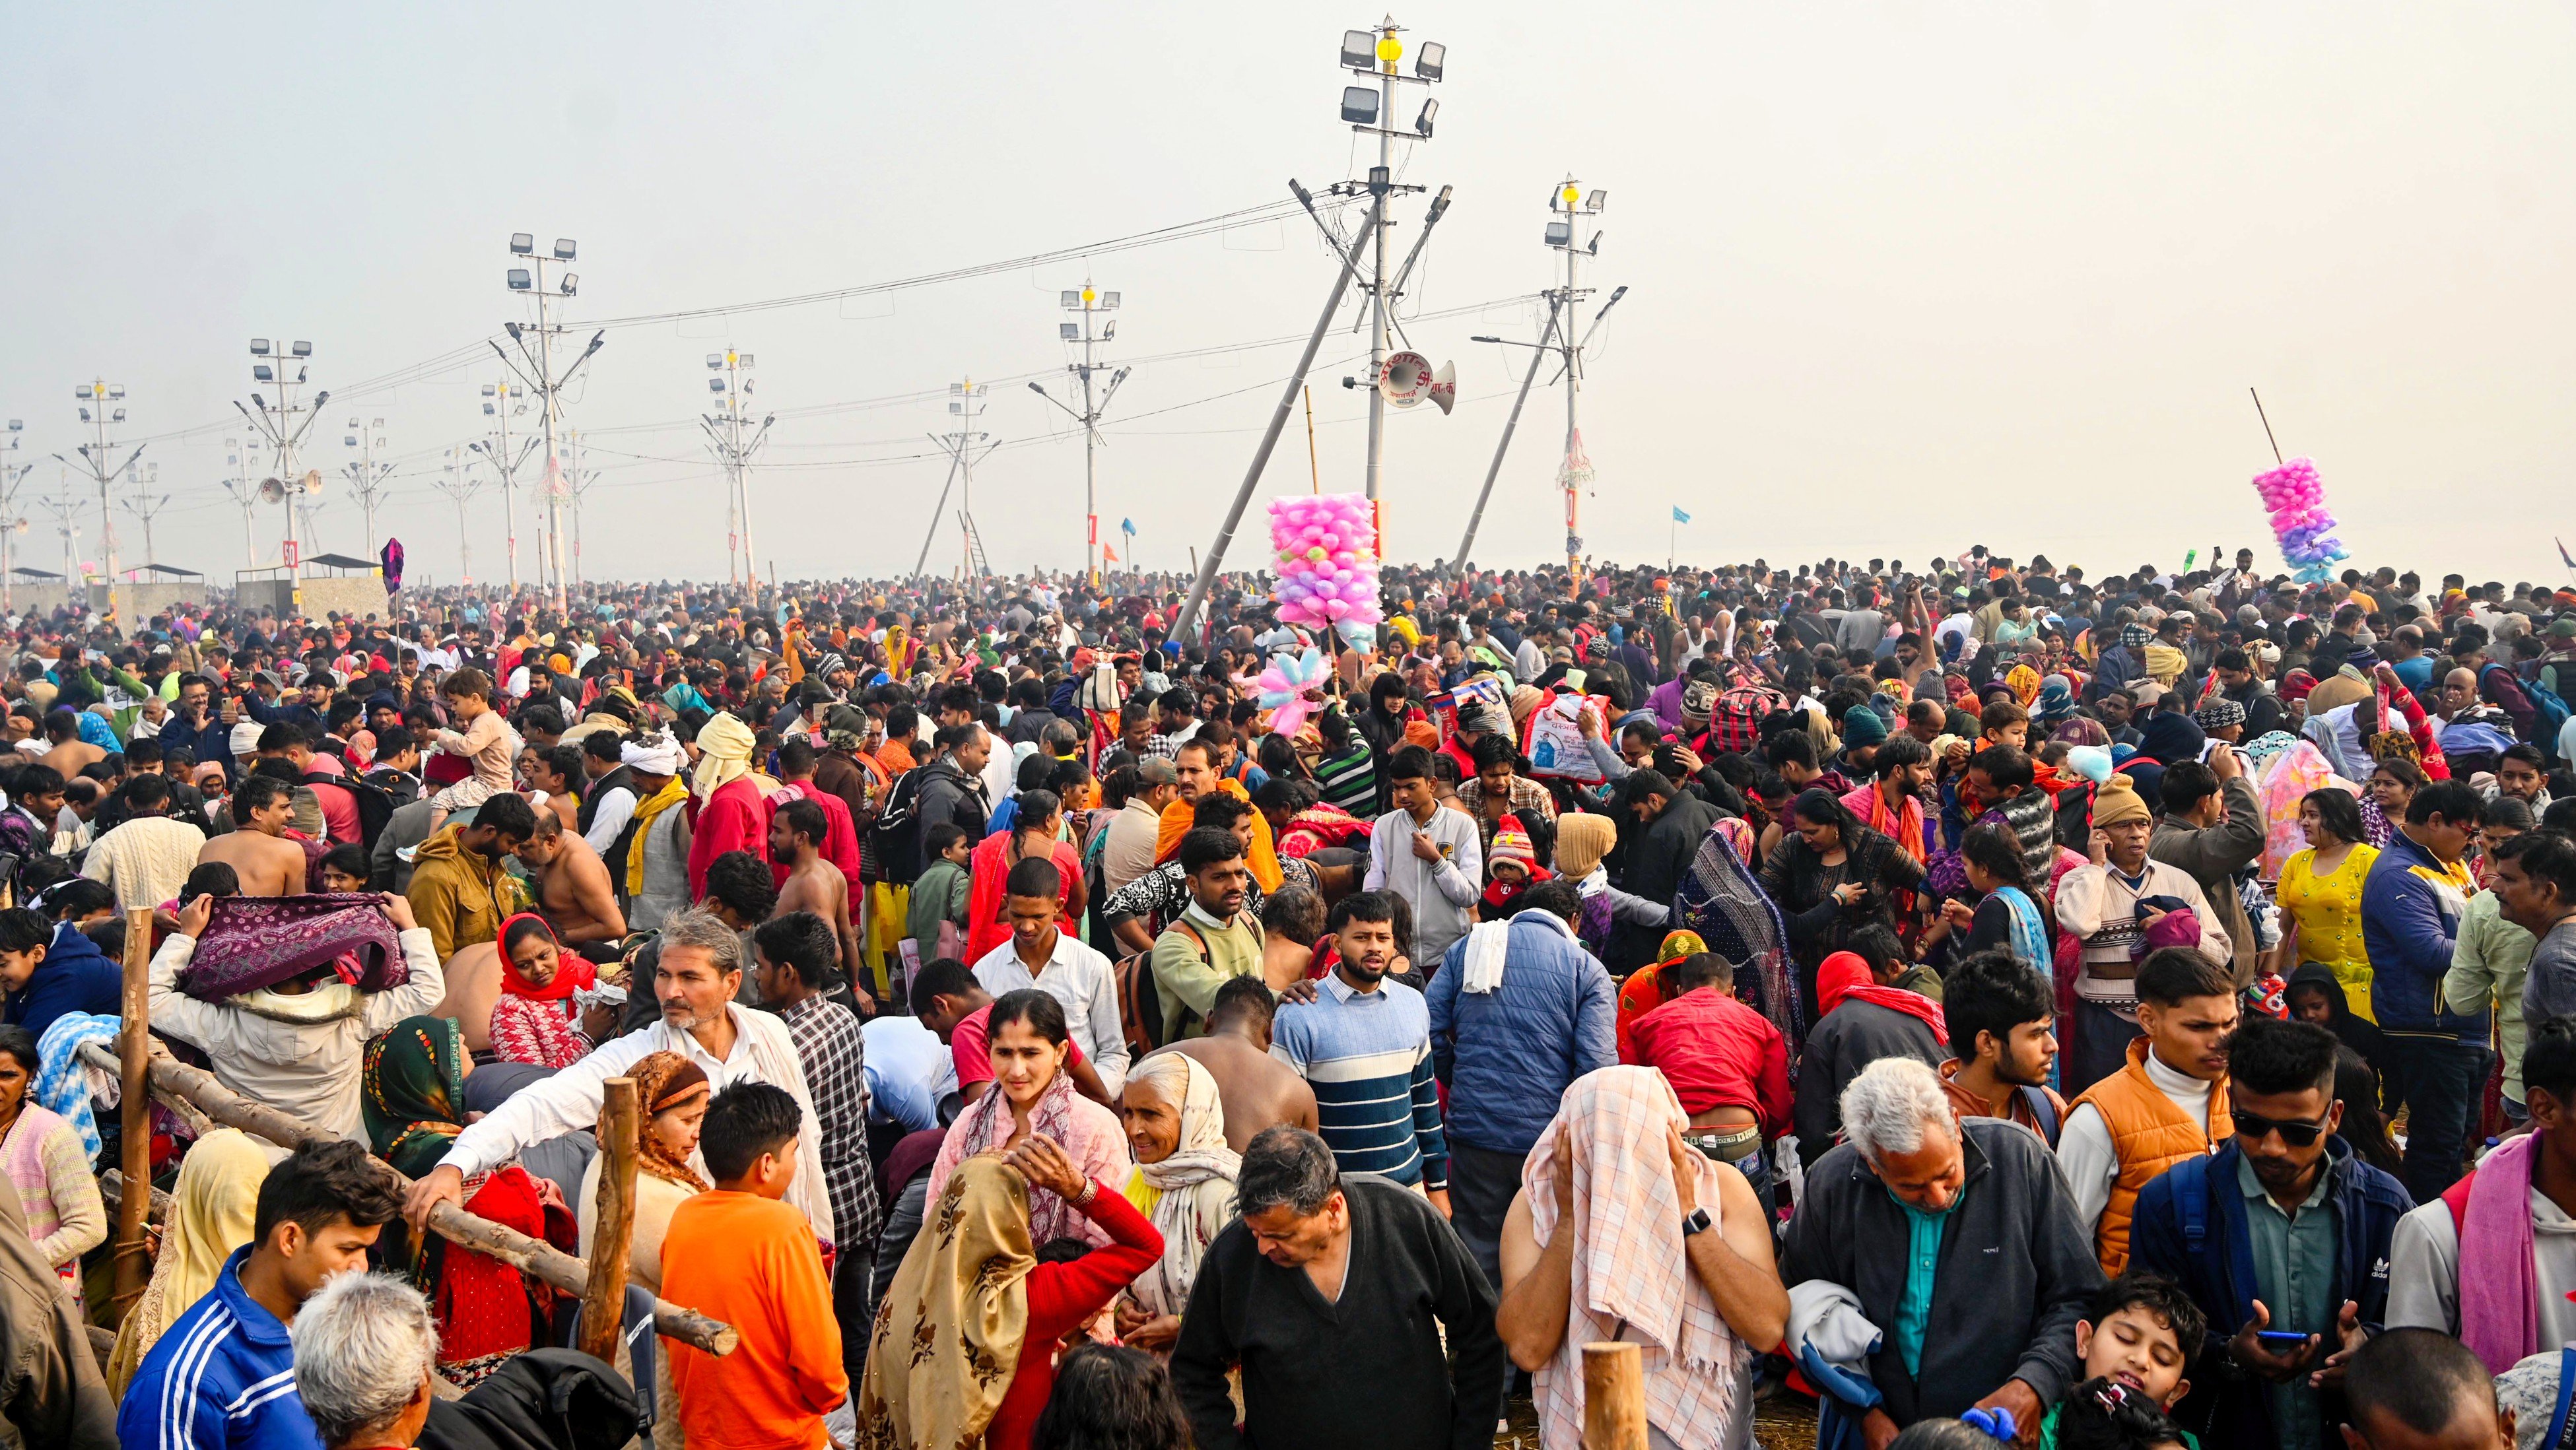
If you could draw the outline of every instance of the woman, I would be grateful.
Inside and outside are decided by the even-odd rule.
[[[578,1028],[573,992],[596,986],[597,969],[590,961],[563,951],[549,923],[535,912],[521,912],[506,919],[499,932],[501,988],[489,1015],[488,1041],[501,1060],[561,1069],[584,1057],[595,1046]]]
[[[1228,1147],[1217,1080],[1193,1058],[1177,1052],[1164,1052],[1138,1062],[1124,1085],[1121,1114],[1135,1167],[1121,1191],[1159,1230],[1166,1245],[1160,1259],[1131,1285],[1117,1309],[1116,1325],[1121,1342],[1165,1356],[1170,1352],[1201,1261],[1209,1244],[1233,1217],[1239,1155]]]
[[[711,1097],[711,1085],[701,1068],[677,1054],[664,1051],[646,1055],[626,1071],[635,1082],[637,1102],[644,1116],[639,1134],[629,1262],[629,1280],[658,1295],[661,1281],[661,1247],[673,1210],[684,1200],[711,1187],[689,1164]],[[580,1254],[587,1263],[595,1240],[599,1172],[605,1156],[594,1156],[581,1182],[576,1203]],[[683,1450],[678,1414],[657,1414],[654,1429],[655,1450]],[[669,1354],[654,1355],[657,1404],[677,1405],[676,1392],[669,1378]]]
[[[439,1328],[439,1373],[460,1388],[473,1388],[515,1354],[548,1342],[555,1291],[497,1260],[430,1234],[421,1243],[393,1245],[386,1257],[430,1297]],[[374,1152],[410,1177],[423,1177],[445,1156],[462,1130],[464,1078],[473,1068],[454,1019],[421,1016],[406,1019],[367,1045],[362,1081],[362,1115]],[[577,1224],[564,1204],[547,1204],[528,1172],[515,1164],[465,1180],[464,1210],[572,1252],[580,1247]]]
[[[2349,791],[2332,786],[2308,792],[2299,806],[2299,823],[2309,845],[2285,862],[2275,897],[2289,921],[2269,968],[2286,979],[2303,963],[2321,963],[2334,973],[2353,1011],[2369,1021],[2372,972],[2362,929],[2362,891],[2379,851],[2367,842],[2361,806]]]
[[[56,1269],[74,1306],[81,1305],[80,1256],[107,1240],[107,1218],[102,1197],[90,1170],[90,1156],[73,1124],[30,1099],[30,1089],[42,1066],[36,1038],[23,1027],[0,1027],[0,1168],[15,1186],[22,1201],[29,1230],[40,1256]]]
[[[1066,1354],[1058,1368],[1055,1388],[1033,1428],[1032,1450],[1192,1450],[1193,1433],[1163,1363],[1135,1349],[1097,1343],[1079,1345]]]
[[[2394,823],[2403,821],[2415,794],[2425,782],[2424,773],[2415,763],[2401,758],[2392,757],[2377,762],[2369,778],[2367,792],[2361,803],[2365,841],[2374,848],[2384,848],[2395,831]]]
[[[1584,1346],[1613,1339],[1641,1342],[1650,1443],[1738,1450],[1752,1444],[1751,1364],[1758,1348],[1779,1342],[1790,1305],[1775,1271],[1769,1227],[1743,1175],[1688,1148],[1680,1134],[1688,1119],[1670,1086],[1655,1069],[1610,1066],[1575,1080],[1529,1158],[1503,1226],[1500,1247],[1502,1290],[1496,1325],[1514,1363],[1533,1373],[1542,1447],[1575,1450],[1584,1443]],[[1686,1245],[1684,1221],[1705,1210],[1726,1251],[1705,1271]]]
[[[1025,1450],[1054,1385],[1057,1346],[1106,1307],[1124,1284],[1150,1268],[1165,1250],[1161,1234],[1123,1197],[1083,1174],[1066,1152],[1044,1136],[1031,1136],[1002,1157],[981,1153],[962,1162],[932,1196],[933,1212],[897,1271],[876,1320],[856,1408],[859,1450],[984,1446],[988,1450]],[[1051,1239],[1034,1221],[1040,1197],[1066,1205],[1105,1245],[1068,1262],[1038,1263],[1035,1251]]]
[[[1000,1091],[987,1091],[950,1126],[932,1170],[927,1200],[936,1203],[959,1164],[976,1155],[1014,1148],[1035,1133],[1050,1139],[1069,1153],[1083,1178],[1123,1184],[1133,1167],[1118,1116],[1077,1093],[1066,1070],[1069,1036],[1061,1004],[1041,990],[1025,989],[1005,994],[992,1004],[987,1022],[989,1055]],[[1109,1242],[1105,1230],[1041,1183],[1030,1197],[1030,1217],[1037,1244],[1068,1235],[1096,1245]]]
[[[232,1251],[252,1241],[257,1196],[270,1168],[268,1156],[245,1132],[223,1127],[198,1140],[182,1162],[152,1274],[143,1295],[120,1327],[106,1373],[111,1391],[121,1398],[144,1358],[164,1331],[211,1289]]]
[[[1785,835],[1761,870],[1760,886],[1778,905],[1786,924],[1790,949],[1808,986],[1807,999],[1814,1000],[1814,971],[1824,957],[1847,946],[1854,930],[1873,921],[1894,931],[1898,925],[1893,892],[1919,887],[1925,870],[1888,837],[1866,827],[1830,791],[1811,787],[1796,798],[1790,817],[1795,830]]]

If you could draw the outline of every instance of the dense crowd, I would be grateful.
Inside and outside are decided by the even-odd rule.
[[[1382,569],[1383,624],[1323,637],[1280,622],[1259,578],[1224,579],[1194,620],[1173,578],[577,587],[563,610],[493,592],[400,593],[382,618],[281,619],[214,604],[137,620],[21,617],[4,636],[0,945],[0,1419],[33,1446],[504,1446],[1110,1450],[1344,1445],[1479,1450],[1524,1392],[1547,1450],[1583,1444],[1586,1344],[1640,1345],[1648,1444],[1738,1450],[1795,1414],[1823,1447],[2560,1446],[2575,1385],[2576,1117],[2576,592],[2382,571],[2267,578],[2251,556],[2102,577],[1975,550],[1954,559],[1596,572]],[[128,947],[143,961],[155,1048],[312,1134],[291,1150],[156,1100],[149,1282],[119,1295],[107,1204],[124,1144],[116,1079],[82,1051],[116,1044]],[[429,1223],[445,1204],[584,1258],[631,1213],[629,1318],[610,1363],[576,1352],[578,1298]],[[635,1085],[634,1190],[602,1192],[612,1081]],[[732,1327],[730,1353],[647,1327],[656,1298]]]

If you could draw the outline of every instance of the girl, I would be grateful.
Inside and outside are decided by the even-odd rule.
[[[102,1197],[89,1169],[89,1155],[75,1125],[29,1098],[42,1061],[36,1038],[22,1026],[0,1027],[0,1168],[14,1185],[24,1206],[28,1230],[39,1254],[61,1274],[64,1293],[76,1307],[83,1302],[79,1257],[107,1239],[108,1223]]]

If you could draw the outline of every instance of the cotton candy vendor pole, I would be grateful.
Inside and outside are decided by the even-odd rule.
[[[1352,644],[1365,648],[1373,646],[1376,626],[1382,621],[1376,534],[1370,501],[1361,493],[1278,498],[1270,504],[1272,544],[1278,579],[1273,595],[1280,620],[1318,630],[1334,630]]]
[[[2335,532],[2339,524],[2324,502],[2321,482],[2312,459],[2295,456],[2275,469],[2259,475],[2252,481],[2267,510],[2280,553],[2294,567],[2293,579],[2301,583],[2325,582],[2334,578],[2334,565],[2350,556]]]

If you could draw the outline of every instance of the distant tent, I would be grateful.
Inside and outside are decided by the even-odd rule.
[[[377,561],[338,554],[321,554],[308,557],[305,562],[310,565],[343,570],[374,572],[378,567]]]
[[[192,578],[204,578],[202,572],[181,567],[155,563],[147,563],[133,567],[135,572],[151,572],[164,575]]]
[[[52,580],[59,580],[64,576],[55,572],[23,566],[12,568],[12,573],[19,577]]]

